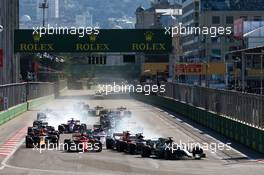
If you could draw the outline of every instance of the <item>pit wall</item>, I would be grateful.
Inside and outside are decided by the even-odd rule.
[[[0,125],[1,125],[16,117],[25,112],[29,110],[31,110],[44,104],[53,99],[54,99],[54,95],[52,95],[48,96],[42,97],[32,100],[29,101],[15,106],[10,108],[7,110],[1,112],[0,115]]]
[[[193,121],[213,130],[219,133],[224,136],[244,145],[254,150],[259,152],[264,153],[264,131],[236,121],[231,119],[205,110],[200,108],[195,107],[185,103],[174,100],[169,98],[157,96],[146,96],[142,94],[131,94],[135,99],[155,106],[160,107],[179,114]]]

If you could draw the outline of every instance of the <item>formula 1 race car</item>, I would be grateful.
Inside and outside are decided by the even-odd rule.
[[[33,123],[33,127],[38,127],[47,126],[48,124],[48,123],[41,120],[34,120]]]
[[[48,126],[47,123],[43,124],[40,123],[36,126],[32,127],[28,127],[28,129],[27,134],[25,138],[26,148],[42,147],[42,146],[47,144],[47,143],[51,144],[51,143],[55,146],[57,146],[59,139],[59,135],[58,131],[55,131],[55,128],[51,126]]]
[[[92,137],[97,139],[100,140],[101,143],[104,144],[105,144],[106,140],[106,136],[107,136],[105,131],[103,127],[101,125],[97,124],[95,124],[94,126],[93,124],[93,129],[91,133]]]
[[[100,117],[100,124],[103,129],[108,130],[114,128],[115,124],[115,121],[113,117],[108,115],[104,115]]]
[[[173,140],[170,138],[159,138],[157,139],[147,140],[145,145],[142,148],[141,156],[144,157],[149,157],[152,155],[153,155],[160,159],[167,159],[165,160],[173,159],[192,158],[196,159],[200,159],[206,157],[205,153],[203,153],[203,149],[199,147],[195,147],[192,151],[189,151],[188,148],[185,148],[176,144],[174,144]]]
[[[106,139],[106,148],[109,149],[115,149],[120,152],[124,152],[124,151],[128,153],[132,154],[136,153],[137,147],[137,145],[139,150],[140,148],[140,141],[143,141],[143,137],[144,138],[141,133],[133,135],[131,135],[129,131],[125,131],[122,133],[115,133],[114,132],[113,137],[109,137],[109,135]],[[142,145],[143,147],[143,144]]]
[[[91,136],[84,134],[74,134],[72,139],[65,139],[64,142],[64,151],[71,152],[101,152],[102,150],[102,144],[98,139],[94,138]]]
[[[58,129],[59,133],[81,133],[87,130],[87,128],[86,124],[80,124],[80,120],[74,120],[73,118],[66,123],[68,124],[63,124],[58,126]]]
[[[142,150],[145,145],[146,141],[144,139],[144,135],[143,137],[142,133],[139,133],[137,134],[133,137],[130,138],[130,141],[126,142],[125,151],[127,153],[132,155],[137,154],[141,154]]]
[[[102,92],[98,91],[96,91],[94,97],[96,99],[101,99],[105,96],[104,95]]]
[[[47,120],[47,116],[46,113],[42,112],[38,112],[40,113],[37,113],[37,120],[40,121],[46,121]]]
[[[96,116],[100,116],[100,112],[104,109],[104,107],[98,106],[96,106],[95,109]]]
[[[101,111],[100,109],[99,116],[107,115],[109,112],[109,110],[108,109],[102,109]]]
[[[127,108],[120,106],[122,107],[117,108],[117,115],[119,115],[121,117],[130,117],[132,113],[130,112],[132,111],[127,110]]]
[[[90,117],[96,117],[96,110],[94,109],[90,109],[88,110],[87,111],[87,115]]]

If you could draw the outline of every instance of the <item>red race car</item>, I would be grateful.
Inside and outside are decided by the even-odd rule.
[[[102,150],[102,143],[97,138],[93,138],[93,137],[86,134],[73,134],[72,139],[65,139],[64,142],[64,151],[71,152],[101,152]]]

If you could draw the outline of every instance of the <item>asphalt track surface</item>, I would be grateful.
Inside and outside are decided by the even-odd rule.
[[[0,127],[0,160],[2,163],[0,166],[0,174],[11,175],[34,175],[38,174],[42,175],[65,174],[118,175],[140,175],[144,174],[159,175],[176,175],[208,174],[257,175],[264,175],[264,165],[261,159],[263,156],[231,141],[221,137],[215,133],[191,122],[186,120],[182,117],[132,99],[128,96],[124,95],[117,97],[111,97],[104,99],[93,99],[90,91],[66,91],[60,98],[52,101],[33,111],[29,111],[1,126]],[[100,153],[67,153],[57,150],[44,151],[41,153],[35,150],[25,148],[24,139],[23,141],[25,131],[25,127],[29,126],[36,117],[37,111],[47,108],[59,113],[63,116],[72,115],[66,112],[80,100],[84,101],[92,106],[100,105],[109,108],[113,108],[125,106],[132,111],[132,117],[123,123],[119,129],[142,131],[149,138],[153,137],[170,136],[179,141],[180,139],[184,143],[226,143],[231,142],[232,150],[225,149],[212,152],[213,148],[205,151],[207,158],[200,160],[159,160],[154,157],[150,158],[142,158],[138,155],[129,155],[105,149]],[[89,117],[86,121],[88,125],[95,123],[98,119]],[[58,116],[53,116],[56,123],[59,123],[61,119],[55,118]],[[11,151],[4,151],[5,148]],[[1,155],[1,150],[5,154]]]

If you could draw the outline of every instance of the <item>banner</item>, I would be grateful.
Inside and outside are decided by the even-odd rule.
[[[176,75],[204,75],[208,74],[213,75],[211,74],[221,75],[225,75],[226,73],[226,64],[224,63],[212,63],[212,62],[207,64],[203,63],[184,63],[176,64],[175,67],[175,71]]]
[[[193,75],[198,75],[202,73],[202,64],[191,63],[188,63],[184,64],[176,64],[175,69],[176,74],[179,75],[188,75],[186,74]]]
[[[132,52],[155,53],[166,53],[171,52],[172,48],[172,39],[169,35],[165,35],[165,29],[101,29],[98,35],[93,34],[82,37],[76,34],[52,34],[54,35],[45,34],[40,37],[40,35],[32,30],[15,30],[15,43],[14,47],[15,52],[38,52],[36,53],[45,52]]]

